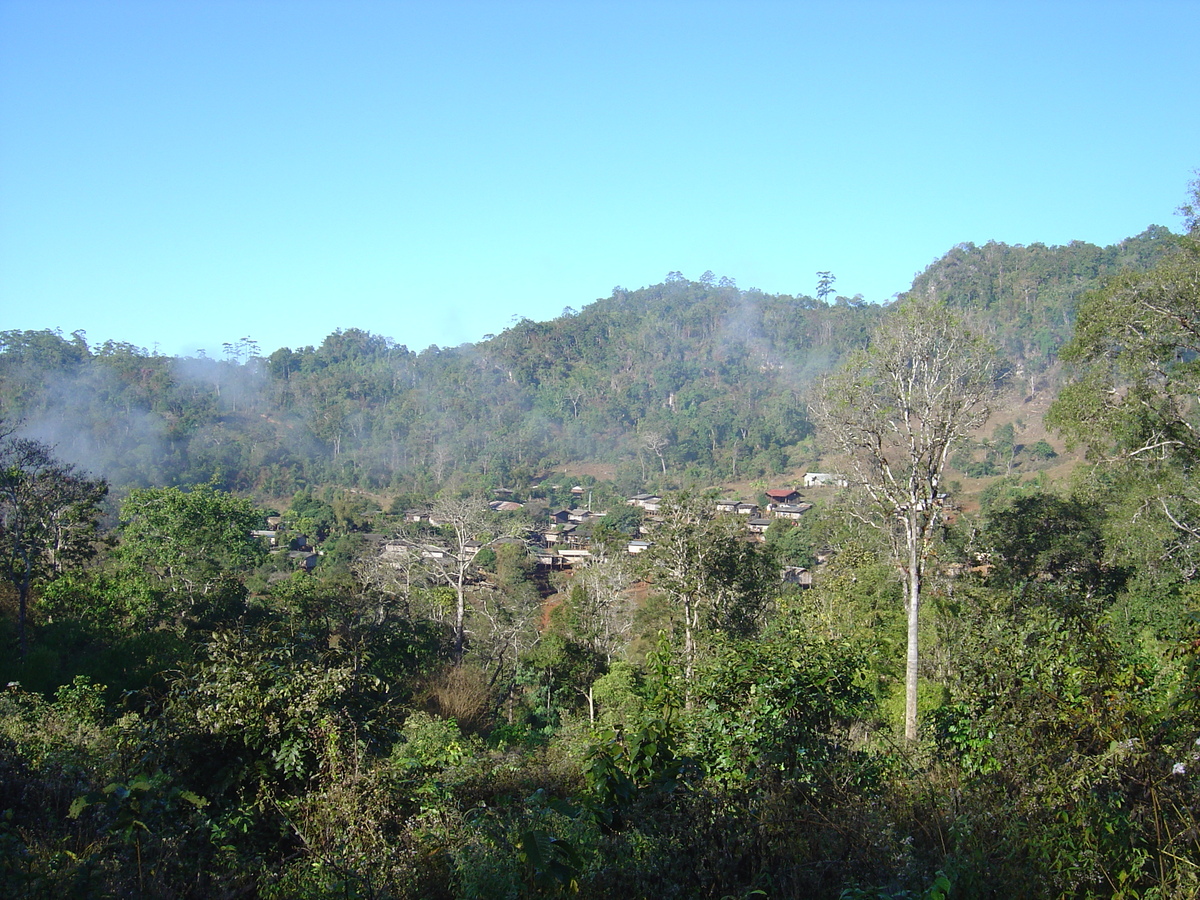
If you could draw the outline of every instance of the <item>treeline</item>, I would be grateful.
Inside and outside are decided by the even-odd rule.
[[[262,352],[249,338],[224,345],[224,358],[168,358],[122,342],[90,347],[84,333],[0,332],[0,414],[56,447],[69,460],[106,476],[118,492],[137,486],[207,483],[268,497],[288,497],[300,489],[326,484],[429,495],[449,484],[479,488],[525,486],[545,471],[579,462],[605,462],[622,491],[763,476],[793,469],[815,459],[803,395],[814,378],[865,341],[884,310],[855,298],[773,295],[739,289],[728,279],[693,282],[674,272],[663,284],[610,296],[548,322],[520,321],[502,333],[462,347],[414,351],[385,337],[354,328],[333,333],[318,346]],[[1149,267],[1170,243],[1164,229],[1153,230],[1103,250],[1092,245],[956,248],[917,279],[913,292],[950,297],[977,310],[1034,386],[1069,333],[1077,297],[1121,266]]]
[[[172,360],[112,342],[91,350],[80,334],[67,339],[51,332],[3,333],[0,374],[8,418],[25,420],[28,432],[54,443],[65,456],[106,474],[116,486],[191,483],[215,478],[227,488],[285,497],[304,486],[328,483],[433,493],[454,475],[506,486],[558,465],[586,460],[612,464],[628,487],[645,483],[649,458],[661,476],[660,459],[647,447],[651,432],[664,442],[668,476],[780,472],[809,431],[799,396],[813,375],[864,339],[879,308],[752,295],[685,282],[674,282],[610,298],[549,323],[523,322],[475,345],[418,352],[356,328],[330,335],[317,347],[279,350],[264,356]]]

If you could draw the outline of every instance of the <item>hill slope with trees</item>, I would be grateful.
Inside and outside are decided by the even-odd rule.
[[[673,272],[661,285],[613,294],[547,322],[519,321],[501,334],[459,347],[414,351],[386,337],[353,328],[328,335],[320,345],[264,353],[247,337],[224,346],[225,358],[168,358],[112,340],[92,348],[83,333],[0,332],[0,412],[7,421],[23,421],[26,433],[56,446],[63,458],[105,476],[119,493],[133,487],[205,483],[266,497],[289,497],[298,489],[326,484],[400,493],[433,494],[451,479],[481,487],[524,485],[563,465],[603,461],[626,491],[649,484],[682,485],[762,477],[790,470],[813,458],[804,393],[815,380],[865,341],[885,309],[854,298],[769,295],[706,276],[697,283]],[[963,305],[997,338],[1020,377],[1036,388],[1070,333],[1077,298],[1122,268],[1147,269],[1171,247],[1168,231],[1155,227],[1116,246],[1101,248],[1077,242],[1064,247],[957,246],[915,280],[911,293]]]

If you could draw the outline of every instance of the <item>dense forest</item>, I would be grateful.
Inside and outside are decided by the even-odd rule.
[[[604,298],[549,322],[522,321],[475,344],[415,352],[387,338],[354,328],[331,334],[318,347],[282,348],[264,355],[249,337],[224,345],[222,358],[169,358],[113,341],[93,348],[82,333],[0,332],[0,392],[5,420],[24,422],[23,432],[52,444],[63,458],[103,475],[115,489],[215,482],[225,490],[283,499],[304,488],[328,485],[429,495],[450,485],[524,488],[548,471],[575,463],[605,463],[622,491],[654,485],[663,488],[783,474],[816,460],[804,396],[813,380],[866,340],[884,310],[855,298],[767,295],[706,274],[696,283],[674,272],[661,284]],[[1030,393],[1037,390],[1071,332],[1076,298],[1119,270],[1150,268],[1172,244],[1166,229],[1154,228],[1108,249],[1078,242],[1064,247],[959,246],[929,267],[915,282],[911,293],[948,298],[975,311],[1009,356]]]
[[[1184,236],[1154,227],[1115,246],[955,246],[886,307],[836,295],[826,272],[814,297],[765,294],[707,274],[613,295],[460,347],[415,351],[363,329],[337,331],[317,346],[265,352],[248,336],[189,360],[51,331],[0,332],[0,683],[0,892],[9,897],[728,898],[1195,897],[1200,891],[1200,498],[1196,490],[1200,226],[1190,205]],[[950,404],[888,399],[894,372],[931,372],[940,357]],[[1021,416],[1046,407],[1053,442],[1022,437]],[[933,443],[918,455],[899,423],[914,417]],[[806,470],[837,474],[797,492]]]

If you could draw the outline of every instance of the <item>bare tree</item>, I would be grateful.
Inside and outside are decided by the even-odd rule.
[[[515,536],[525,529],[520,521],[507,519],[493,512],[483,498],[472,497],[460,499],[447,498],[437,501],[432,510],[431,521],[449,531],[450,539],[438,552],[423,553],[429,580],[446,585],[455,591],[454,647],[455,659],[460,662],[464,652],[466,630],[467,588],[477,577],[476,558],[482,549],[497,538]]]
[[[573,418],[578,418],[580,406],[586,396],[586,392],[582,386],[573,383],[567,385],[562,396],[562,402],[571,404]]]
[[[910,742],[917,737],[918,617],[925,566],[941,519],[941,477],[952,449],[986,420],[998,386],[995,348],[969,328],[963,317],[942,303],[913,299],[892,312],[878,328],[868,349],[853,353],[837,371],[825,378],[811,401],[810,414],[832,449],[843,455],[850,481],[870,498],[864,521],[889,532],[896,563],[904,574],[907,636],[905,735]]]
[[[666,469],[665,458],[663,452],[669,444],[669,440],[661,432],[652,430],[641,433],[641,444],[645,449],[649,450],[658,456],[662,469],[663,474],[666,475]]]
[[[446,469],[453,459],[453,454],[449,447],[440,444],[433,449],[431,459],[431,463],[435,479],[439,484],[444,480]]]
[[[398,610],[406,619],[412,615],[412,593],[424,583],[426,572],[425,562],[417,548],[408,544],[395,543],[386,545],[382,553],[373,553],[356,559],[352,565],[352,571],[357,580],[365,587],[370,588],[382,598],[376,610],[376,624],[382,624],[387,618],[390,607]]]
[[[578,573],[574,581],[582,588],[582,601],[577,612],[580,636],[593,652],[610,664],[631,631],[635,606],[628,590],[635,579],[626,554],[606,555],[602,548],[595,547],[590,561]]]
[[[492,512],[485,502],[478,498],[453,499],[447,498],[435,502],[430,521],[449,530],[451,538],[446,554],[426,555],[430,571],[438,580],[454,589],[456,599],[454,633],[454,658],[461,662],[465,641],[466,588],[477,556],[487,541],[493,537]]]

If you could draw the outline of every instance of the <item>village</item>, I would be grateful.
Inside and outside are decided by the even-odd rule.
[[[586,564],[595,557],[597,525],[611,519],[609,511],[593,509],[588,489],[579,484],[570,488],[571,504],[550,509],[540,524],[511,525],[489,540],[465,539],[459,548],[421,532],[420,528],[438,529],[453,524],[440,518],[434,508],[411,507],[402,512],[405,524],[415,526],[410,534],[389,538],[379,534],[368,535],[382,560],[400,566],[402,560],[418,558],[438,564],[457,563],[460,556],[470,561],[486,547],[506,543],[523,545],[543,573],[568,570]],[[767,531],[776,520],[797,521],[812,509],[814,504],[803,499],[800,490],[789,486],[764,490],[765,503],[728,499],[712,500],[714,514],[742,519],[746,541],[764,543]],[[625,499],[625,506],[639,513],[633,535],[621,542],[621,550],[631,557],[651,549],[655,528],[662,523],[663,495],[641,492]],[[319,562],[320,552],[302,538],[298,546],[294,540],[290,554],[302,570],[312,571]],[[488,501],[488,510],[498,514],[518,514],[528,511],[527,504],[511,498],[513,491],[499,490],[505,498]],[[802,487],[818,489],[846,485],[841,477],[825,473],[805,473]],[[812,586],[812,574],[805,567],[783,565],[781,572],[785,582],[804,587]],[[271,527],[278,527],[281,517],[272,517]],[[274,532],[266,530],[258,534],[272,537]],[[606,547],[610,552],[614,544],[606,540]]]

